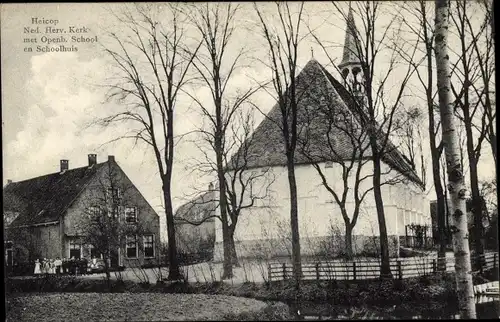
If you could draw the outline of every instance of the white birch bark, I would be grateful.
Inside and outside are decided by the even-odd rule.
[[[447,44],[449,12],[448,0],[436,0],[435,41],[435,50],[437,73],[437,82],[440,112],[442,124],[442,134],[444,145],[448,178],[448,188],[450,200],[450,211],[452,219],[451,229],[453,237],[453,246],[455,259],[456,287],[461,319],[475,319],[476,315],[471,268],[466,210],[466,189],[460,159],[460,149],[456,124],[457,120],[453,112],[453,106],[450,99],[450,82],[451,76]]]

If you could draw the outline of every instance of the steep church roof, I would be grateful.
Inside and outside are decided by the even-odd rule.
[[[91,167],[87,166],[50,174],[22,181],[9,183],[3,190],[4,204],[4,212],[9,211],[18,212],[19,214],[10,225],[11,227],[47,223],[57,221],[64,213],[99,170],[110,160],[102,163],[98,163]]]
[[[336,158],[350,159],[354,148],[348,136],[339,129],[337,133],[327,132],[335,129],[329,129],[324,113],[334,113],[351,115],[362,124],[367,120],[367,115],[353,100],[348,91],[322,66],[316,60],[312,59],[306,65],[296,78],[298,100],[297,117],[297,131],[300,142],[307,142],[307,156],[302,153],[299,146],[295,152],[295,164],[308,164],[314,162],[335,161]],[[245,159],[247,168],[254,168],[286,165],[286,159],[283,135],[280,127],[281,123],[281,112],[280,107],[277,103],[253,132],[247,151],[238,151],[232,159],[230,168],[239,167],[237,163]],[[422,185],[421,181],[406,159],[390,141],[386,147],[387,152],[383,157],[384,162],[417,184]],[[329,137],[334,139],[335,158],[327,152],[329,149],[325,133],[330,133]],[[363,157],[370,157],[372,152],[368,148]],[[241,157],[243,153],[247,154],[245,158]]]

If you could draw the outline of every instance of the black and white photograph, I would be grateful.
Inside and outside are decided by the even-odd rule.
[[[442,319],[500,319],[494,0],[415,0],[411,1],[298,1],[228,2],[5,3],[0,5],[5,320],[10,322],[37,321],[220,321]]]

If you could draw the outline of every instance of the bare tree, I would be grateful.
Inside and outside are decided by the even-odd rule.
[[[440,161],[443,149],[443,144],[438,134],[440,130],[439,109],[438,105],[435,101],[435,97],[437,93],[434,86],[434,69],[433,65],[434,53],[434,28],[432,19],[434,15],[433,11],[429,11],[430,7],[426,1],[420,1],[414,4],[405,3],[403,7],[410,17],[415,17],[420,26],[420,30],[415,29],[410,19],[404,19],[405,26],[412,32],[419,37],[420,41],[425,47],[421,50],[425,63],[422,64],[422,69],[416,67],[416,74],[420,84],[424,91],[427,108],[429,149],[431,156],[432,166],[433,184],[436,195],[437,207],[437,216],[439,240],[438,260],[438,267],[441,271],[445,269],[445,257],[447,240],[446,226],[446,204],[445,193],[441,179],[441,168]],[[407,60],[407,55],[405,51],[399,51],[402,58]],[[417,63],[408,59],[409,64],[415,64]]]
[[[145,143],[154,154],[162,184],[162,189],[166,216],[168,240],[169,279],[176,280],[181,278],[177,258],[174,224],[172,206],[171,186],[174,154],[174,113],[179,92],[189,80],[188,73],[200,44],[194,44],[194,50],[186,50],[189,45],[184,26],[187,18],[178,10],[177,4],[169,3],[162,6],[142,4],[134,4],[127,6],[123,12],[115,15],[121,29],[119,33],[115,31],[109,32],[110,41],[104,51],[110,56],[118,73],[110,80],[108,100],[115,100],[120,104],[121,110],[99,121],[100,125],[108,126],[115,123],[125,124],[131,129],[126,133],[118,139],[130,138],[137,142]]]
[[[316,107],[312,112],[305,108],[305,126],[301,127],[298,143],[298,152],[305,156],[316,170],[321,180],[322,186],[329,192],[339,209],[345,224],[345,233],[344,237],[346,257],[353,258],[353,238],[352,233],[362,209],[365,198],[373,189],[373,185],[369,184],[373,174],[367,172],[371,161],[369,157],[370,147],[368,139],[368,133],[354,112],[348,107],[337,100],[335,96],[322,93],[322,100],[315,102]],[[385,180],[381,185],[398,183],[403,181],[403,176],[395,175],[390,179]],[[333,178],[326,172],[335,165],[340,169],[340,177]],[[383,175],[388,175],[393,171],[383,171]],[[336,185],[339,181],[342,184]]]
[[[226,130],[225,137],[228,149],[222,154],[223,158],[224,180],[226,199],[226,211],[228,218],[227,236],[222,238],[227,238],[229,250],[231,267],[239,265],[235,244],[235,233],[240,216],[248,209],[256,205],[263,206],[270,206],[265,202],[272,202],[270,189],[275,179],[274,174],[268,169],[262,170],[250,168],[249,164],[252,158],[250,152],[255,141],[252,135],[254,128],[253,111],[249,109],[239,109],[235,114],[232,123]],[[199,207],[208,207],[210,214],[198,219],[176,218],[180,222],[196,226],[201,225],[213,218],[222,221],[222,216],[214,211],[221,207],[220,194],[216,197],[202,198],[195,199],[189,202],[189,207],[185,210],[189,212]],[[199,171],[205,171],[212,174],[216,169],[216,164],[212,157],[206,156],[195,168]],[[208,191],[201,191],[204,195]],[[223,277],[229,277],[223,273]]]
[[[227,171],[227,179],[225,180],[227,199],[227,211],[229,215],[230,221],[228,232],[231,254],[233,264],[238,264],[234,236],[237,223],[240,216],[244,211],[260,203],[264,206],[270,206],[263,203],[267,201],[272,202],[271,192],[270,189],[275,180],[274,174],[268,168],[261,171],[254,169],[250,169],[249,165],[250,157],[249,152],[254,142],[253,140],[252,133],[255,126],[252,112],[239,112],[239,122],[231,127],[232,136],[236,141],[239,147],[238,152],[229,159],[227,154],[225,154],[225,160]]]
[[[402,152],[407,158],[408,162],[411,167],[419,176],[424,187],[426,186],[426,172],[425,161],[423,151],[423,141],[424,143],[423,129],[422,125],[424,121],[424,115],[419,107],[413,106],[405,109],[399,119],[400,125],[396,127],[396,133],[400,138],[402,142]]]
[[[415,70],[415,65],[408,64],[404,67],[399,67],[398,54],[402,47],[396,44],[401,34],[401,19],[400,9],[391,5],[391,10],[398,9],[393,13],[384,12],[385,3],[368,1],[356,3],[356,10],[350,5],[347,13],[341,8],[337,2],[332,2],[333,7],[344,19],[347,23],[346,38],[352,37],[349,49],[349,55],[355,59],[359,66],[359,71],[354,67],[352,71],[340,67],[340,72],[346,81],[346,88],[358,106],[359,116],[367,130],[373,168],[373,191],[377,212],[377,216],[379,227],[381,259],[381,277],[392,277],[389,259],[389,245],[386,224],[383,198],[381,189],[382,167],[382,161],[386,161],[392,155],[399,153],[390,140],[401,122],[397,122],[395,117],[401,110],[406,87]],[[333,46],[313,33],[316,42],[320,45],[332,64],[336,65],[329,48]],[[381,79],[377,79],[375,75],[380,73],[379,64],[375,63],[383,56],[389,57],[389,61]],[[406,47],[410,60],[414,60],[417,46]],[[362,27],[359,31],[354,22],[354,14],[362,20]],[[396,74],[398,75],[398,84],[392,85],[388,80]],[[413,169],[398,169],[402,172],[411,175]],[[383,20],[389,22],[380,28],[379,23]],[[381,17],[384,13],[392,18]]]
[[[299,101],[296,84],[298,52],[300,40],[300,32],[304,7],[304,2],[297,3],[298,9],[294,12],[293,5],[288,3],[276,2],[274,14],[279,22],[274,29],[257,3],[254,6],[270,58],[270,67],[272,74],[272,81],[277,97],[277,102],[280,112],[279,119],[268,118],[280,129],[283,136],[284,148],[286,156],[290,198],[290,217],[292,244],[292,255],[293,273],[297,291],[300,291],[300,282],[302,275],[298,218],[297,185],[295,175],[295,155],[297,143],[297,109]]]
[[[478,4],[461,1],[455,1],[453,8],[453,12],[451,16],[460,44],[460,49],[457,54],[457,67],[453,76],[460,85],[458,90],[452,83],[451,88],[455,97],[455,109],[464,126],[466,137],[465,143],[468,161],[471,192],[471,203],[474,220],[474,247],[477,258],[484,253],[484,232],[482,221],[483,204],[479,189],[478,168],[478,163],[481,153],[483,142],[492,132],[491,121],[492,117],[491,93],[490,88],[494,71],[494,65],[492,61],[494,49],[488,28],[490,24],[488,16],[488,4],[485,8],[479,7],[479,9],[485,9],[484,19],[478,26],[474,27],[472,21],[477,15]],[[481,107],[485,108],[482,115],[478,115]],[[483,265],[479,261],[477,265]],[[492,140],[496,140],[493,135]]]
[[[448,187],[451,203],[450,203],[453,222],[452,228],[455,259],[456,285],[459,303],[460,315],[462,319],[475,319],[476,315],[468,238],[468,233],[466,210],[466,191],[464,183],[464,178],[459,159],[460,155],[456,130],[457,119],[454,114],[453,107],[450,97],[450,83],[451,75],[448,48],[448,27],[449,13],[448,0],[436,0],[435,5],[435,50],[437,73],[437,82],[442,128],[442,134],[446,158],[448,178]]]
[[[102,171],[96,183],[89,186],[88,192],[83,200],[83,212],[75,224],[75,228],[81,238],[80,241],[83,245],[87,245],[91,246],[95,255],[102,256],[105,265],[104,269],[108,286],[110,288],[110,265],[113,259],[117,259],[119,249],[122,248],[127,237],[132,236],[141,236],[143,232],[141,223],[135,223],[131,224],[127,223],[124,211],[124,207],[130,200],[130,192],[133,186],[126,184],[115,167],[113,163],[108,162]]]
[[[202,45],[193,61],[193,65],[198,73],[202,86],[206,86],[210,91],[212,104],[200,100],[193,95],[189,94],[196,104],[208,125],[208,129],[202,127],[198,131],[205,142],[209,144],[215,159],[212,169],[217,175],[219,193],[220,217],[222,225],[224,258],[223,279],[232,277],[232,263],[235,259],[231,256],[234,243],[231,238],[230,226],[233,218],[228,217],[228,205],[225,174],[225,166],[228,153],[233,150],[235,141],[230,139],[230,129],[238,112],[252,95],[259,89],[251,88],[232,96],[230,92],[231,80],[241,66],[241,58],[245,55],[244,47],[238,49],[233,58],[230,51],[237,25],[237,16],[239,9],[239,5],[230,3],[207,3],[193,5],[190,15],[191,21],[202,40]]]
[[[481,119],[481,132],[486,131],[486,139],[490,145],[495,165],[497,165],[497,158],[496,121],[496,101],[494,89],[495,65],[494,54],[495,50],[494,37],[494,24],[493,20],[494,16],[493,5],[492,1],[485,0],[481,2],[485,13],[485,21],[492,32],[485,32],[480,35],[484,45],[480,46],[477,40],[473,42],[474,49],[480,71],[482,87],[475,84],[471,84],[483,110],[484,115]],[[473,29],[468,18],[466,22],[471,32]]]

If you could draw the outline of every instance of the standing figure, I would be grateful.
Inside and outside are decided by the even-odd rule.
[[[55,274],[55,264],[54,259],[49,259],[49,266],[50,264],[49,274]]]
[[[40,263],[39,259],[37,258],[35,261],[34,275],[38,275],[41,274]]]
[[[62,262],[59,258],[60,257],[57,257],[54,263],[55,265],[55,270],[57,271],[55,271],[57,275],[61,274],[61,270]]]

